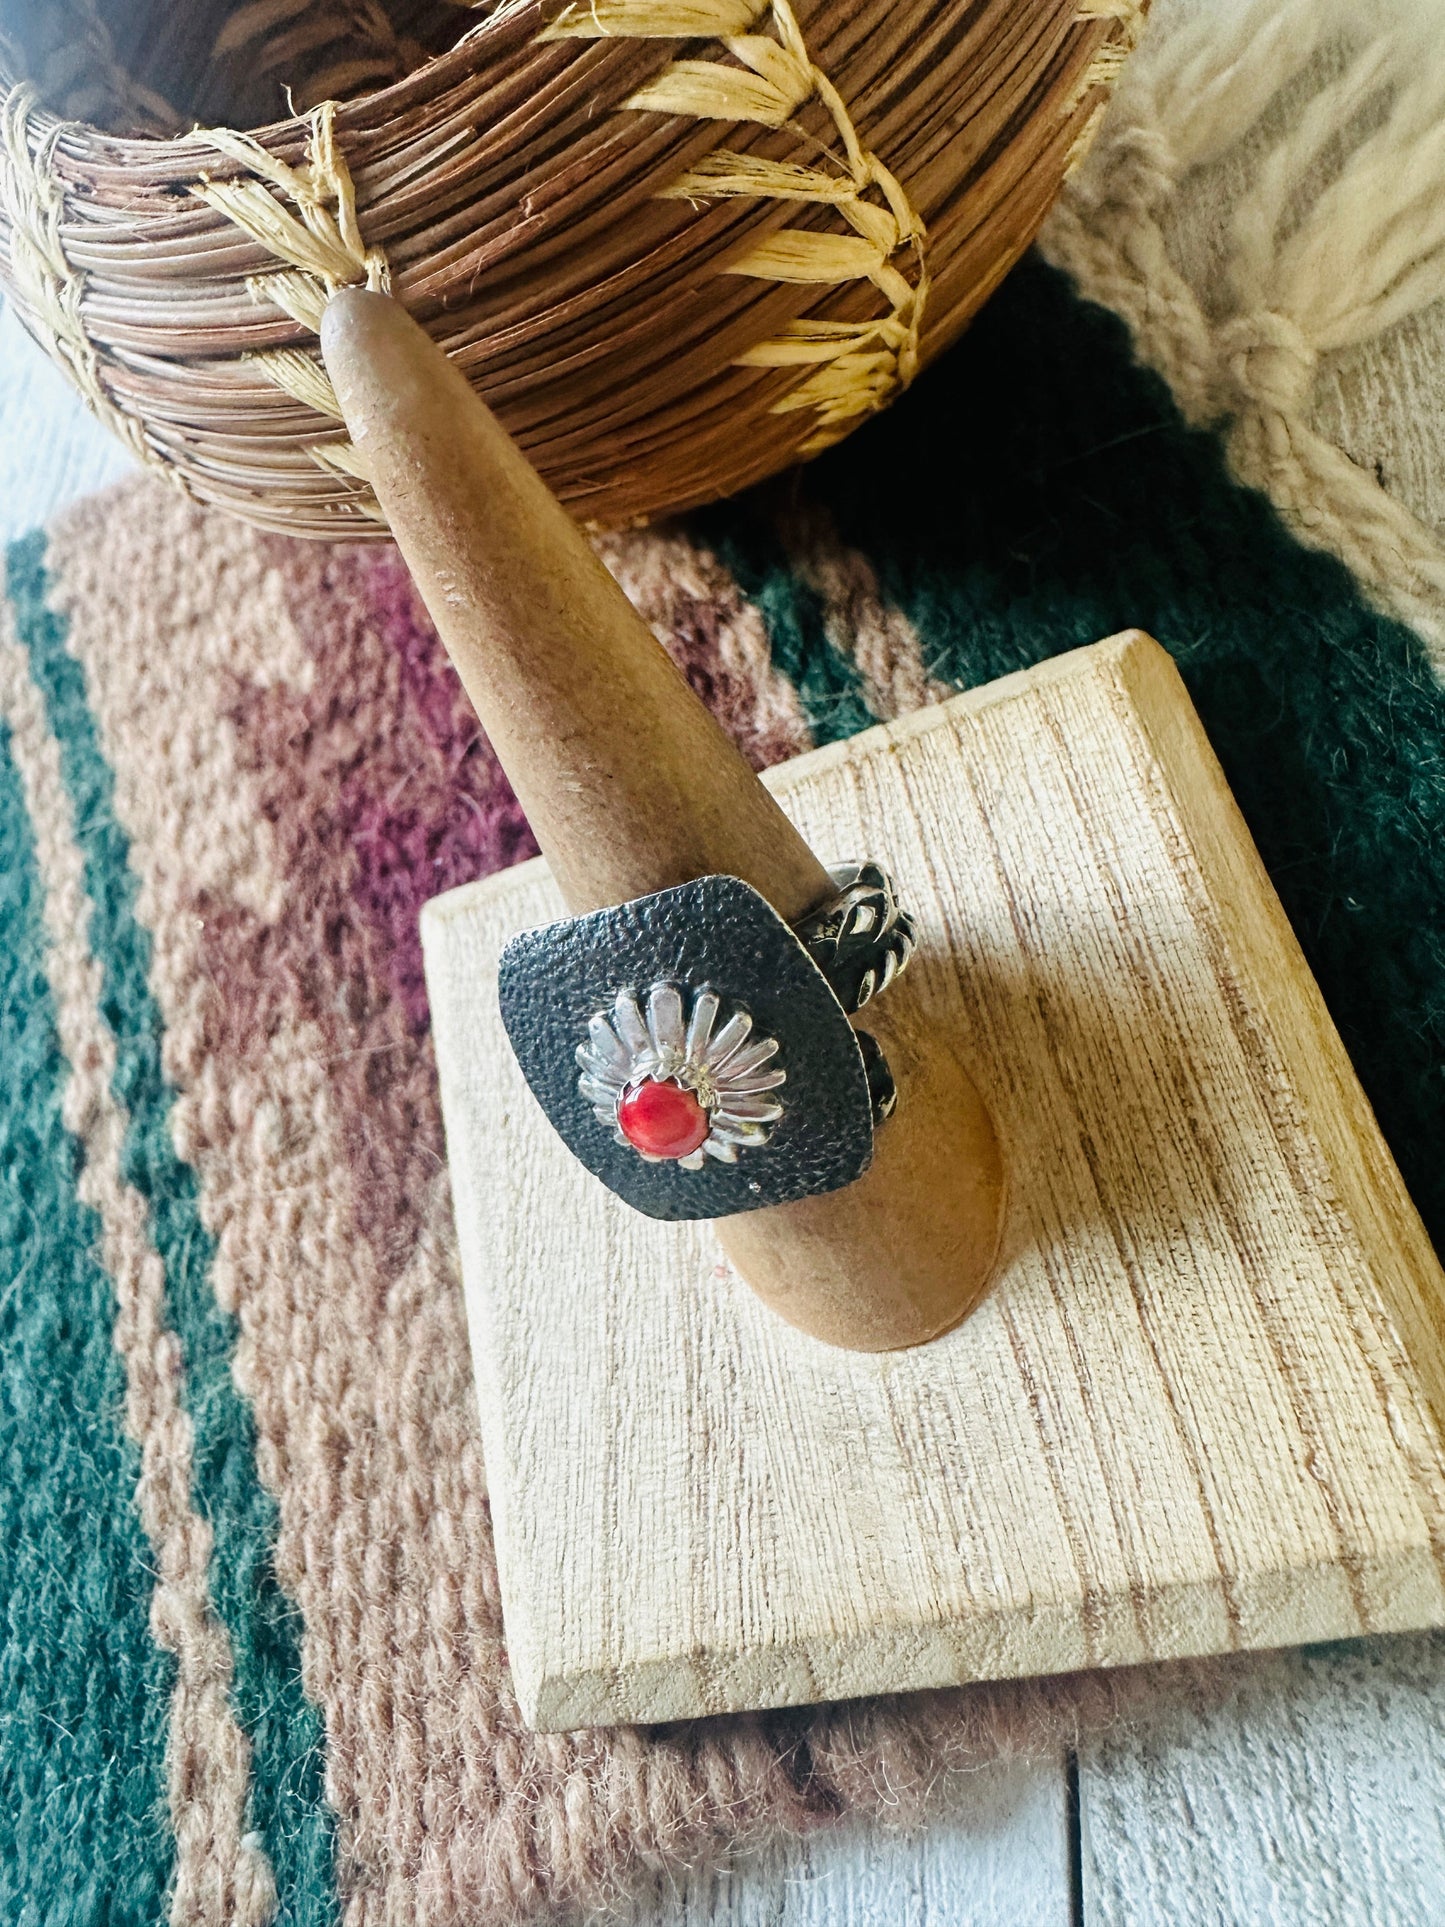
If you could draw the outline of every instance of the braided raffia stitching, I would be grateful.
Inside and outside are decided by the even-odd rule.
[[[886,315],[860,323],[800,320],[739,356],[737,365],[814,371],[774,405],[774,413],[813,410],[817,425],[800,450],[811,455],[839,438],[855,418],[881,407],[917,370],[920,327],[928,288],[924,225],[895,176],[861,141],[838,91],[812,60],[788,0],[598,0],[584,8],[568,8],[539,38],[718,38],[740,67],[709,60],[676,60],[624,103],[626,108],[782,128],[809,99],[825,106],[837,136],[824,166],[810,168],[724,151],[709,156],[663,191],[664,197],[689,200],[743,196],[833,207],[852,232],[838,235],[784,227],[732,259],[727,271],[769,280],[826,286],[869,280],[889,303]],[[317,333],[326,302],[343,285],[388,286],[385,255],[366,246],[357,223],[354,186],[334,136],[334,103],[315,110],[306,165],[290,168],[244,134],[211,129],[207,140],[247,169],[247,178],[200,182],[192,191],[288,265],[288,271],[248,278],[253,298],[279,307],[310,332]],[[248,357],[269,379],[318,413],[342,418],[333,389],[319,360],[298,348]],[[325,466],[362,478],[365,468],[352,444],[335,440],[311,448],[312,457]],[[773,36],[746,31],[768,13]],[[378,514],[369,491],[358,499]]]
[[[1300,539],[1337,554],[1382,603],[1418,630],[1445,675],[1445,551],[1436,535],[1366,469],[1314,429],[1308,418],[1322,358],[1370,341],[1445,294],[1445,60],[1413,42],[1402,7],[1362,21],[1345,5],[1306,0],[1253,0],[1230,16],[1208,12],[1155,35],[1129,71],[1092,160],[1072,181],[1042,234],[1043,250],[1090,295],[1128,320],[1142,356],[1165,377],[1188,421],[1222,426],[1235,476],[1268,494]],[[1234,205],[1223,238],[1223,259],[1207,291],[1193,285],[1171,255],[1167,232],[1171,203],[1194,171],[1235,152],[1288,85],[1305,95]]]
[[[246,177],[215,181],[204,175],[191,191],[288,266],[283,271],[249,276],[246,283],[253,300],[279,308],[312,334],[318,334],[327,302],[343,286],[364,286],[375,291],[388,291],[391,274],[383,251],[366,245],[358,223],[354,183],[334,133],[335,104],[328,102],[313,111],[306,163],[290,167],[247,135],[223,129],[208,130],[206,141],[248,170]],[[270,381],[316,412],[340,421],[343,413],[320,357],[292,347],[246,357]],[[364,481],[365,469],[360,455],[348,440],[314,445],[309,452],[319,465]],[[355,499],[368,514],[382,514],[369,488],[361,488]]]
[[[138,421],[118,407],[103,383],[99,358],[87,334],[82,313],[83,277],[69,262],[61,236],[66,204],[50,163],[64,125],[55,122],[32,148],[30,117],[38,102],[33,87],[23,83],[11,92],[0,107],[0,200],[8,227],[11,271],[21,295],[20,313],[43,347],[67,372],[92,411],[144,464],[159,465]],[[168,470],[179,484],[179,472]]]
[[[919,337],[929,284],[924,224],[895,175],[860,140],[846,105],[825,73],[813,62],[789,0],[578,0],[543,32],[542,39],[624,36],[667,39],[716,38],[739,65],[708,59],[677,59],[623,103],[624,108],[781,129],[812,99],[824,106],[835,132],[819,166],[807,167],[720,148],[662,190],[662,197],[695,201],[734,196],[833,208],[851,234],[783,227],[733,258],[728,273],[821,287],[869,280],[888,304],[886,315],[856,323],[799,319],[737,358],[739,367],[813,369],[803,381],[774,404],[772,413],[815,410],[816,427],[799,452],[812,455],[839,439],[851,421],[880,407],[910,382],[918,366]],[[772,33],[751,31],[766,17]]]

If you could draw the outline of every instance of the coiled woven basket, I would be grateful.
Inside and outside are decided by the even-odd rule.
[[[897,392],[955,335],[1026,246],[1089,139],[1142,20],[1142,0],[508,0],[482,18],[446,0],[191,0],[0,0],[0,275],[21,319],[130,448],[196,496],[288,533],[381,534],[359,453],[347,442],[316,345],[324,301],[341,285],[389,286],[465,370],[563,499],[594,525],[623,525],[722,496],[829,445]]]

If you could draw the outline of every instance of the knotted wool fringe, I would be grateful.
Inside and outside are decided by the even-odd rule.
[[[1399,0],[1363,11],[1342,0],[1245,0],[1232,8],[1161,6],[1153,29],[1125,74],[1092,153],[1072,179],[1043,233],[1043,251],[1089,296],[1125,317],[1142,358],[1164,376],[1188,422],[1224,428],[1228,461],[1239,480],[1266,493],[1301,541],[1338,554],[1381,604],[1416,628],[1445,676],[1445,548],[1431,529],[1310,423],[1310,405],[1322,357],[1368,343],[1445,295],[1445,15]],[[1171,202],[1192,173],[1227,157],[1282,117],[1284,130],[1268,144],[1252,181],[1233,197],[1221,261],[1206,292],[1183,273],[1167,240]]]

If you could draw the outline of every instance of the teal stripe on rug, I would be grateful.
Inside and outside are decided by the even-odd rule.
[[[113,775],[102,754],[79,665],[66,649],[66,621],[49,607],[43,534],[15,543],[8,552],[8,587],[16,627],[61,750],[62,775],[71,800],[93,911],[88,938],[103,973],[101,1008],[117,1039],[115,1094],[131,1118],[121,1168],[149,1205],[153,1240],[166,1270],[168,1316],[183,1345],[186,1364],[185,1402],[195,1430],[194,1500],[215,1534],[210,1584],[213,1602],[229,1633],[235,1660],[233,1703],[254,1748],[251,1823],[260,1832],[275,1871],[283,1923],[317,1927],[336,1918],[332,1818],[323,1799],[322,1721],[301,1690],[298,1615],[281,1590],[274,1573],[275,1505],[257,1478],[253,1418],[230,1377],[235,1325],[217,1304],[208,1281],[214,1246],[200,1216],[197,1175],[174,1152],[169,1128],[172,1100],[161,1062],[162,1017],[149,986],[150,938],[135,914],[136,879],[130,867],[128,840],[114,813]]]
[[[711,550],[732,574],[743,594],[760,610],[768,631],[774,665],[794,684],[816,744],[844,740],[878,721],[868,706],[863,678],[852,658],[836,649],[826,633],[823,598],[799,579],[768,512],[776,491],[764,490],[697,512],[687,518],[688,533]]]
[[[7,1101],[0,1109],[0,1696],[0,1918],[10,1927],[158,1927],[175,1853],[168,1825],[164,1753],[175,1662],[156,1647],[148,1627],[154,1576],[135,1501],[140,1455],[122,1431],[124,1373],[112,1342],[117,1302],[98,1253],[100,1222],[76,1195],[79,1148],[62,1120],[67,1071],[44,967],[43,896],[23,794],[6,731],[0,730],[0,1055]]]

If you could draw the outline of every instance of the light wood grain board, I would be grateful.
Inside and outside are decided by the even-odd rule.
[[[1425,1635],[1395,1637],[1246,1664],[1256,1690],[1232,1697],[1215,1718],[1200,1721],[1161,1693],[1158,1723],[1149,1718],[1079,1759],[1085,1851],[1083,1919],[1134,1923],[1155,1918],[1263,1922],[1279,1927],[1316,1927],[1323,1920],[1417,1927],[1441,1883],[1431,1839],[1445,1809],[1445,1759],[1414,1720],[1445,1731],[1445,1642]],[[1062,1855],[1042,1848],[1030,1819],[1033,1809],[1062,1813],[1062,1766],[1052,1762],[1031,1768],[1032,1789],[1012,1824],[996,1830],[942,1822],[912,1841],[872,1840],[872,1829],[836,1829],[663,1892],[648,1920],[676,1921],[675,1890],[699,1920],[784,1922],[804,1903],[831,1927],[918,1920],[919,1895],[930,1905],[922,1920],[972,1925],[974,1896],[987,1897],[980,1919],[1065,1927],[1072,1918]],[[0,308],[0,456],[0,535],[8,540],[131,463],[5,310]],[[1399,401],[1406,388],[1379,383],[1380,408],[1390,411],[1385,454],[1425,473],[1434,418]],[[1356,1690],[1362,1661],[1391,1682],[1380,1690]],[[985,1773],[968,1779],[971,1804]]]
[[[920,1835],[901,1835],[868,1820],[829,1828],[660,1884],[636,1918],[636,1927],[754,1927],[1006,1927],[1025,1920],[1035,1927],[1070,1927],[1070,1877],[1064,1827],[1065,1793],[1063,1761],[1052,1759],[981,1766],[961,1778],[957,1808],[948,1808]],[[9,310],[0,304],[0,541],[28,532],[79,497],[136,470],[130,456],[91,415],[48,358],[28,340]]]
[[[542,864],[453,893],[427,906],[424,939],[512,1666],[526,1716],[544,1729],[689,1714],[1429,1625],[1445,1620],[1439,1551],[1445,1504],[1439,1413],[1442,1277],[1170,661],[1148,638],[1130,635],[1078,652],[775,771],[777,794],[820,851],[885,855],[922,925],[910,986],[979,1077],[1009,1145],[1014,1195],[1004,1260],[988,1299],[953,1335],[911,1352],[869,1357],[828,1349],[780,1324],[727,1270],[706,1227],[659,1226],[618,1205],[564,1152],[522,1084],[495,1014],[496,959],[509,933],[559,914]]]

